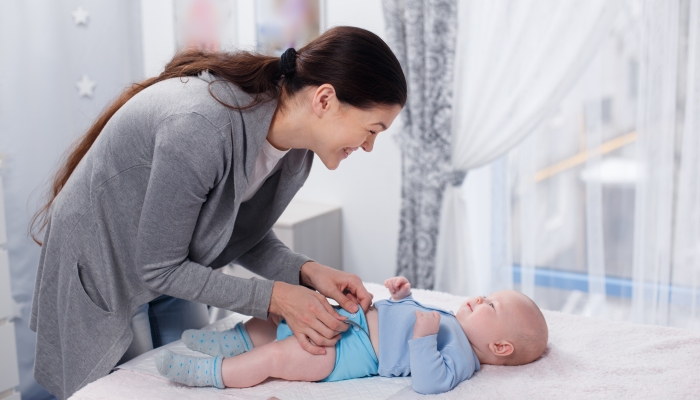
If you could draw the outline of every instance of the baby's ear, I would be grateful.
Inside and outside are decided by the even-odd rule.
[[[495,356],[503,357],[512,354],[514,350],[514,346],[510,342],[506,341],[501,341],[489,344],[489,348]]]

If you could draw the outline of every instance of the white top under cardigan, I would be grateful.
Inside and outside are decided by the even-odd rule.
[[[266,179],[280,169],[281,165],[281,160],[290,150],[283,151],[277,149],[269,143],[269,141],[265,140],[260,151],[257,156],[252,176],[242,201],[244,202],[250,200],[264,183]]]

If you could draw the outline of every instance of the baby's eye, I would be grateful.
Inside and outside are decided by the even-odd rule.
[[[370,130],[370,133],[374,135],[375,133],[376,135],[376,132],[372,130]]]
[[[495,307],[493,303],[489,303],[489,307],[490,305],[494,310],[495,308]]]

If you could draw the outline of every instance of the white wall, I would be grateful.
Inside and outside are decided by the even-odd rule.
[[[175,52],[174,25],[174,14],[173,0],[141,0],[141,11],[142,45],[144,68],[144,76],[149,77],[156,76],[162,72],[165,66],[172,58]]]
[[[400,122],[398,117],[392,127],[377,138],[372,153],[356,152],[342,163],[336,171],[330,171],[316,158],[310,177],[295,199],[341,205],[343,213],[343,268],[347,271],[357,274],[365,281],[380,282],[394,274],[396,266],[396,256],[399,226],[400,190],[400,153],[393,137],[400,128]],[[168,0],[144,0],[142,8],[145,72],[154,76],[174,52],[174,35],[172,27],[172,6]],[[356,26],[372,31],[384,39],[384,23],[380,0],[327,0],[325,4],[325,23],[327,27],[342,25]],[[252,0],[237,0],[237,8],[239,25],[238,36],[242,47],[249,48],[255,42],[254,19],[254,9]],[[149,2],[157,2],[162,6],[148,6]]]

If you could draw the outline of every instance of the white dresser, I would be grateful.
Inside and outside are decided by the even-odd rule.
[[[342,215],[340,206],[293,200],[288,206],[273,226],[273,231],[282,242],[293,251],[307,256],[319,263],[342,271]],[[237,265],[231,265],[223,268],[223,272],[227,274],[247,278],[253,277],[265,279]]]
[[[342,270],[342,219],[341,210],[339,206],[299,201],[292,201],[274,225],[273,230],[280,240],[288,247],[294,251],[308,256],[318,262],[336,269]]]
[[[16,386],[18,386],[19,382],[14,322],[9,322],[13,314],[13,303],[10,286],[10,276],[8,254],[6,250],[7,237],[6,230],[4,206],[4,194],[3,189],[2,176],[0,176],[0,399],[5,400],[9,399],[16,400],[20,400],[20,394],[15,391]]]

